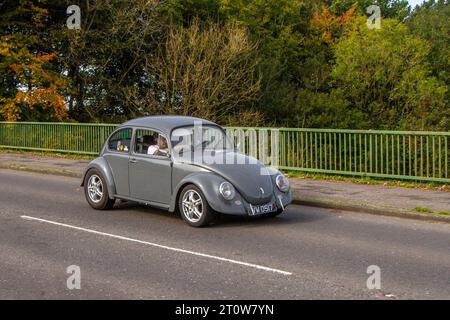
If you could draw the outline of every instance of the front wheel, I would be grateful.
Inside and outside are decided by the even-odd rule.
[[[99,171],[95,169],[91,169],[86,175],[84,182],[85,195],[87,201],[91,207],[97,210],[108,210],[112,208],[116,199],[110,199],[105,178],[103,176]]]
[[[200,189],[194,185],[187,185],[182,191],[179,198],[179,210],[182,217],[187,224],[193,227],[202,227],[206,226],[211,223],[214,217],[214,211],[209,205]]]

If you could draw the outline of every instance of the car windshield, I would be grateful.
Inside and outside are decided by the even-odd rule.
[[[220,127],[214,126],[190,126],[176,129],[172,132],[171,139],[172,146],[175,154],[185,152],[191,152],[195,150],[221,151],[234,149],[232,143],[225,133]]]

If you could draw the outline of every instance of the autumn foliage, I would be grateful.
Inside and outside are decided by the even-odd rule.
[[[354,20],[356,11],[358,7],[358,3],[355,3],[347,11],[340,15],[336,15],[332,13],[327,5],[322,6],[321,10],[315,11],[312,16],[310,22],[311,28],[321,33],[322,40],[327,43],[330,43],[336,37],[340,35],[340,34],[347,25]]]
[[[15,93],[8,96],[0,97],[0,115],[4,120],[9,121],[27,120],[28,116],[37,112],[43,114],[45,120],[59,121],[67,119],[66,104],[60,92],[67,87],[67,82],[63,76],[59,73],[52,71],[50,67],[50,62],[57,57],[58,52],[47,53],[41,52],[34,47],[38,41],[36,35],[20,34],[8,34],[0,37],[0,66],[15,85]],[[33,5],[28,5],[32,19],[33,27],[38,29],[43,27],[43,17],[47,14],[47,10],[38,7]],[[24,6],[28,6],[25,2]]]

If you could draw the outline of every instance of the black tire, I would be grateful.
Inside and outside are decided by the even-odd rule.
[[[191,184],[184,187],[180,194],[178,201],[178,210],[184,221],[189,225],[193,227],[204,227],[208,225],[214,221],[215,216],[215,212],[209,205],[205,197],[200,189],[196,186]],[[198,209],[200,208],[200,206],[195,207],[192,203],[193,208],[183,204],[183,200],[189,200],[184,197],[190,198],[189,197],[192,193],[194,196],[193,200],[198,201],[196,200],[201,199],[201,213],[200,218],[198,215],[199,210],[195,211],[189,216],[189,210],[195,210],[194,207]]]
[[[87,201],[91,207],[97,210],[109,210],[113,208],[116,199],[110,199],[108,190],[106,180],[102,174],[96,169],[90,169],[86,175],[84,181],[84,186],[85,196]],[[101,191],[101,197],[100,194],[95,194],[95,198],[92,194],[90,195],[89,191],[91,179],[99,181],[100,183],[98,187],[98,191]]]

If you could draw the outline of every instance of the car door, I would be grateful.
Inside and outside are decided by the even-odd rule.
[[[129,164],[130,190],[130,196],[137,199],[162,204],[170,204],[172,189],[171,185],[172,165],[172,161],[169,155],[160,153],[156,154],[148,154],[148,150],[154,150],[159,137],[165,138],[162,134],[154,130],[138,129],[137,128],[133,144],[133,148]]]
[[[103,155],[107,162],[112,172],[116,189],[116,194],[122,196],[130,197],[129,180],[129,165],[132,134],[133,132],[131,128],[126,128],[116,131],[107,142],[106,151]]]

